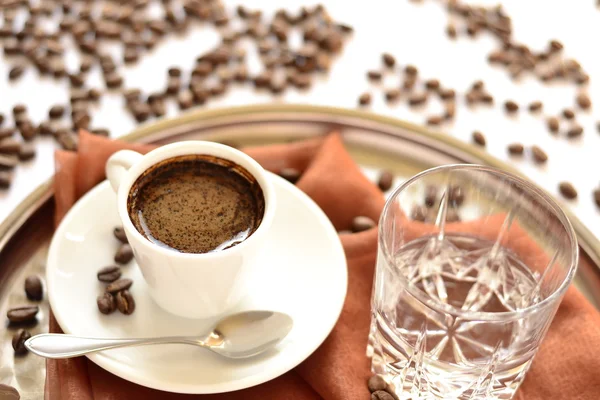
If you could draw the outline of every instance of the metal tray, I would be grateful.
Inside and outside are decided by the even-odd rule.
[[[172,119],[146,125],[121,139],[128,141],[162,144],[175,141],[197,139],[233,142],[242,145],[255,145],[290,141],[325,134],[335,130],[341,132],[349,151],[368,176],[375,178],[378,169],[390,168],[403,180],[429,167],[451,163],[478,163],[497,167],[516,173],[513,168],[468,144],[405,122],[360,111],[324,107],[289,105],[262,105],[203,111],[193,111]],[[51,182],[47,182],[35,190],[0,226],[0,315],[4,316],[11,306],[27,303],[23,288],[25,277],[31,274],[43,275],[47,250],[53,231],[53,196]],[[24,400],[42,399],[46,364],[43,359],[30,355],[15,358],[11,345],[11,340],[14,330],[4,324],[0,326],[0,382],[16,387]],[[600,310],[600,243],[580,221],[568,213],[577,233],[582,253],[575,284]],[[40,320],[37,326],[31,329],[32,334],[47,330],[48,303],[44,301],[41,307]]]

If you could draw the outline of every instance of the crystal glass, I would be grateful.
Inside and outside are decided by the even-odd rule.
[[[374,373],[383,375],[400,399],[482,399],[511,399],[523,380],[565,292],[576,272],[578,247],[573,229],[560,207],[543,192],[528,182],[502,171],[478,165],[450,165],[427,170],[404,183],[389,197],[380,220],[378,253],[372,300],[372,320],[368,349]]]

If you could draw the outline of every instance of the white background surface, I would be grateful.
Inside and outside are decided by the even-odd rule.
[[[486,60],[488,53],[497,46],[489,34],[481,34],[475,40],[462,36],[453,42],[446,37],[445,29],[449,16],[439,2],[431,0],[416,4],[406,0],[323,1],[333,19],[354,25],[355,32],[335,62],[328,78],[319,78],[308,93],[291,90],[277,99],[265,93],[257,93],[250,86],[236,87],[224,97],[210,102],[207,107],[216,107],[273,102],[315,104],[354,108],[358,96],[369,88],[375,97],[371,111],[418,123],[424,123],[426,115],[441,112],[441,105],[431,101],[426,111],[410,110],[405,103],[388,107],[383,100],[383,92],[366,82],[365,71],[380,67],[380,54],[385,51],[394,54],[401,65],[415,64],[423,78],[439,78],[443,85],[464,93],[476,79],[482,79],[497,102],[494,107],[465,108],[461,97],[455,122],[438,128],[468,142],[474,129],[482,131],[488,139],[488,150],[491,154],[516,166],[534,181],[558,196],[558,181],[571,180],[579,191],[579,200],[563,202],[600,238],[600,211],[593,202],[591,193],[600,183],[600,136],[595,128],[595,121],[600,120],[597,104],[591,111],[578,113],[577,120],[586,129],[583,138],[573,141],[550,136],[545,127],[544,118],[522,111],[514,118],[505,117],[502,106],[504,100],[512,99],[523,106],[534,100],[543,100],[545,115],[554,115],[564,108],[574,106],[575,85],[552,84],[544,86],[531,76],[516,83],[510,80],[505,70],[490,66]],[[513,18],[513,38],[537,51],[545,48],[549,39],[556,38],[565,45],[565,55],[577,59],[591,76],[588,92],[594,100],[600,101],[600,59],[596,43],[600,33],[600,8],[595,7],[595,0],[527,0],[508,0],[503,2],[506,11]],[[172,39],[158,46],[135,66],[122,69],[126,88],[146,87],[145,93],[165,88],[167,67],[179,65],[189,72],[196,58],[219,42],[213,26],[194,25],[186,37]],[[9,117],[14,104],[27,103],[31,117],[37,124],[45,117],[51,105],[68,102],[67,83],[39,77],[30,66],[19,82],[8,83],[7,76],[11,63],[0,62],[0,111]],[[35,160],[17,167],[14,185],[9,190],[0,192],[0,221],[39,184],[52,176],[54,142],[48,138],[37,139],[38,154]],[[106,94],[92,116],[92,126],[110,128],[113,138],[127,133],[135,127],[133,119],[124,111],[122,96]],[[505,146],[516,140],[526,145],[538,144],[550,155],[546,166],[536,166],[529,157],[509,159]],[[289,0],[252,0],[243,3],[250,8],[259,8],[268,14],[281,7],[296,12],[301,6],[315,3]],[[91,87],[103,87],[99,69],[96,65],[87,79]],[[67,70],[74,71],[79,65],[77,53],[67,55]],[[249,64],[252,74],[260,71],[257,61]],[[224,1],[232,11],[239,1]],[[175,105],[170,105],[169,116],[177,115]],[[390,87],[398,83],[386,79],[383,86]],[[494,5],[493,1],[481,1],[476,4]]]

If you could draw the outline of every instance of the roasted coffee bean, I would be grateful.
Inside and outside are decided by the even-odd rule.
[[[9,80],[13,81],[18,79],[23,75],[24,71],[24,67],[21,65],[16,65],[9,71],[9,75],[8,76]]]
[[[8,138],[13,136],[15,132],[15,129],[13,128],[0,128],[0,139],[3,139]]]
[[[551,40],[549,44],[550,50],[553,52],[557,52],[562,50],[563,48],[563,44],[556,40]]]
[[[180,68],[176,67],[172,67],[168,69],[168,76],[175,77],[180,77],[182,76],[182,72]]]
[[[299,89],[305,89],[310,87],[312,80],[311,76],[310,74],[298,73],[293,73],[289,75],[288,76],[288,82],[295,87]]]
[[[147,120],[150,116],[152,112],[153,111],[149,108],[151,107],[145,103],[141,102],[136,102],[138,103],[133,104],[131,110],[137,122],[143,122]]]
[[[477,80],[472,84],[471,89],[475,91],[479,91],[483,90],[484,86],[484,82],[481,80]]]
[[[88,72],[91,68],[93,64],[93,62],[91,58],[86,57],[82,59],[79,70],[81,72],[79,73],[84,73]]]
[[[559,190],[563,197],[570,200],[576,199],[578,194],[577,192],[573,185],[569,182],[561,182],[559,185]]]
[[[123,81],[122,77],[117,74],[113,72],[108,74],[104,77],[107,88],[113,89],[122,87]]]
[[[456,109],[456,105],[454,101],[450,101],[452,102],[447,102],[445,105],[445,109],[444,118],[447,120],[452,119],[455,117]]]
[[[73,117],[73,126],[74,130],[88,130],[90,125],[91,119],[90,115],[84,112],[78,112],[80,113],[76,113]]]
[[[123,96],[125,99],[126,103],[130,103],[137,102],[140,98],[141,94],[141,90],[139,89],[128,89],[123,92]]]
[[[577,95],[576,100],[578,106],[582,109],[586,110],[590,108],[591,106],[591,101],[588,95],[584,93],[581,93]]]
[[[27,107],[23,104],[18,104],[13,107],[13,114],[15,117],[26,113],[27,111]]]
[[[272,79],[269,85],[269,89],[271,93],[276,95],[279,94],[283,93],[287,85],[287,81],[282,79]]]
[[[427,218],[428,212],[427,208],[424,206],[418,205],[414,205],[411,210],[410,216],[410,220],[411,219],[415,221],[425,222]]]
[[[400,89],[389,89],[385,91],[385,97],[386,101],[390,103],[393,102],[397,101],[400,97],[401,93]]]
[[[484,135],[479,131],[474,131],[472,134],[472,139],[474,143],[480,146],[485,147],[486,145],[486,139]]]
[[[465,197],[464,189],[461,186],[457,185],[453,185],[449,187],[447,195],[448,197],[448,203],[453,207],[459,207],[464,203]]]
[[[4,189],[9,188],[12,182],[12,174],[8,171],[0,171],[0,189]]]
[[[209,92],[211,96],[218,96],[223,95],[226,91],[228,86],[222,82],[217,82],[208,88]],[[273,82],[270,82],[268,88],[272,90],[273,84]]]
[[[554,117],[549,117],[546,122],[548,130],[552,133],[557,133],[559,130],[560,124],[558,118]]]
[[[25,345],[25,343],[30,337],[31,339],[31,334],[26,330],[20,329],[13,335],[12,342],[12,346],[14,350],[14,355],[22,355],[27,354],[28,350]],[[5,399],[5,397],[0,397],[0,398]],[[0,390],[0,396],[2,393]]]
[[[417,93],[411,94],[408,100],[409,105],[412,106],[417,106],[422,105],[428,100],[428,96],[426,92],[422,92],[424,93]]]
[[[56,105],[51,107],[48,113],[50,119],[61,119],[65,112],[65,107],[61,105]]]
[[[296,184],[298,180],[299,180],[301,176],[301,172],[294,168],[288,167],[286,168],[282,168],[279,172],[279,176],[280,176],[288,181],[293,184]]]
[[[437,199],[437,195],[438,191],[437,187],[432,185],[428,185],[425,189],[424,198],[424,202],[425,206],[429,208],[433,207],[436,203]]]
[[[80,74],[70,74],[69,76],[69,80],[72,87],[78,88],[83,87],[83,86],[85,82],[85,77],[83,74],[79,73]]]
[[[99,281],[107,283],[111,283],[117,280],[121,277],[121,269],[117,266],[108,266],[101,269],[97,272],[97,277]]]
[[[177,102],[180,110],[185,110],[190,108],[194,105],[194,101],[192,93],[190,90],[185,90],[178,93],[177,98]]]
[[[178,93],[181,87],[181,79],[177,77],[169,77],[168,81],[167,82],[167,87],[165,91],[166,94],[170,95],[174,95]]]
[[[521,156],[524,152],[524,147],[522,144],[518,143],[514,143],[508,145],[507,149],[510,155],[517,156]]]
[[[106,292],[97,297],[97,306],[99,310],[102,314],[107,314],[107,315],[112,313],[116,310],[117,306],[115,296],[108,292]]]
[[[456,93],[455,90],[451,89],[440,89],[438,93],[439,93],[440,98],[443,100],[450,100],[455,98],[456,97]]]
[[[599,208],[600,206],[600,189],[596,189],[593,191],[593,195],[594,201]]]
[[[18,154],[21,148],[22,144],[18,141],[14,139],[10,138],[8,138],[0,141],[0,154]]]
[[[530,103],[528,107],[530,112],[537,112],[542,110],[543,106],[542,102],[540,101],[534,101]]]
[[[371,104],[372,98],[371,94],[369,93],[364,93],[360,95],[358,101],[359,105],[363,106],[367,106]]]
[[[247,67],[244,65],[239,65],[234,68],[233,73],[233,79],[238,82],[244,82],[248,80],[248,76],[249,76]]]
[[[19,123],[18,128],[21,135],[24,141],[32,141],[35,137],[37,133],[37,131],[32,124],[28,119],[26,119]]]
[[[132,286],[133,282],[131,279],[123,278],[125,279],[120,279],[109,284],[106,288],[106,292],[113,293],[113,294],[123,290],[128,289]]]
[[[457,37],[457,31],[455,26],[451,24],[448,24],[446,28],[446,33],[449,38],[453,39]]]
[[[440,88],[440,84],[439,80],[435,79],[430,79],[425,82],[425,85],[426,89],[431,90],[437,90]]]
[[[562,112],[563,117],[568,120],[570,120],[574,119],[575,115],[574,111],[571,109],[564,109]]]
[[[108,129],[102,128],[91,129],[91,133],[98,136],[109,137],[110,137],[110,133]]]
[[[418,75],[418,70],[415,66],[411,65],[407,65],[404,70],[405,74],[410,76],[414,76]]]
[[[116,253],[114,257],[114,261],[120,264],[125,264],[130,262],[133,258],[133,252],[131,247],[129,244],[123,243],[119,248]]]
[[[427,125],[436,126],[440,125],[444,120],[444,116],[439,116],[433,115],[435,116],[431,116],[427,117],[426,122]]]
[[[531,152],[534,162],[538,164],[542,164],[546,162],[548,158],[547,154],[538,146],[534,144],[531,148]]]
[[[382,170],[379,175],[377,183],[380,190],[385,191],[389,190],[392,186],[394,179],[394,175],[392,171],[388,170]]]
[[[403,82],[403,83],[402,87],[405,89],[409,90],[409,91],[413,89],[416,83],[416,78],[412,76],[406,76]]]
[[[383,390],[379,390],[372,393],[370,399],[373,400],[394,400],[394,397],[389,393]]]
[[[12,170],[18,163],[18,159],[15,157],[11,155],[6,155],[0,154],[0,171],[5,170]]]
[[[4,384],[0,384],[0,399],[7,400],[19,400],[20,398],[20,394],[19,394],[18,390],[11,386]]]
[[[376,222],[372,219],[366,216],[358,216],[353,218],[351,226],[352,231],[356,233],[359,232],[365,231],[375,227],[376,226]]]
[[[24,286],[26,295],[28,299],[36,301],[42,300],[43,296],[43,286],[41,280],[38,276],[33,275],[26,278]]]
[[[35,320],[36,316],[39,311],[39,306],[23,306],[9,309],[7,313],[7,317],[11,323],[20,323],[29,322]]]
[[[129,47],[125,49],[123,53],[123,59],[124,63],[129,64],[136,63],[139,59],[139,53],[137,49],[138,48],[133,48]]]
[[[567,130],[567,137],[570,138],[577,138],[583,135],[583,127],[579,125],[576,124],[572,126]]]
[[[387,383],[383,378],[381,375],[373,375],[373,376],[369,378],[367,385],[368,385],[368,388],[371,393],[380,390],[385,390],[387,387]]]
[[[376,71],[372,70],[373,71],[368,71],[367,74],[368,79],[372,81],[381,81],[382,77],[382,73],[380,71]]]
[[[128,315],[132,314],[135,310],[135,302],[133,297],[128,290],[121,290],[116,295],[116,304],[119,311],[123,314]]]
[[[164,102],[162,98],[158,98],[160,99],[156,99],[153,101],[149,102],[149,105],[152,113],[157,117],[161,117],[165,115],[166,113],[166,107]]]
[[[90,101],[94,102],[99,100],[101,96],[101,93],[99,89],[95,88],[92,88],[87,91],[87,99]]]
[[[394,56],[389,53],[383,53],[382,56],[382,60],[384,65],[389,68],[393,68],[395,66],[396,62],[396,60]]]
[[[56,138],[59,143],[62,147],[64,149],[69,151],[73,151],[77,150],[78,144],[78,140],[76,135],[72,132],[65,129],[59,129],[56,133]]]
[[[2,123],[3,125],[5,119],[4,114],[0,113],[0,126],[2,126]]]
[[[518,104],[511,100],[509,100],[505,102],[504,105],[506,112],[511,113],[515,113],[517,112],[519,108]]]

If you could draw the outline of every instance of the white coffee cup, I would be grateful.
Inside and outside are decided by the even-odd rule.
[[[267,173],[254,159],[231,147],[211,142],[195,141],[185,141],[162,146],[144,155],[128,150],[118,151],[109,158],[106,165],[106,175],[117,195],[118,212],[128,240],[149,289],[150,294],[159,306],[171,313],[188,318],[208,318],[222,314],[235,306],[247,292],[247,278],[254,268],[261,249],[265,246],[266,236],[274,216],[276,203],[274,189]],[[229,160],[244,168],[256,179],[262,190],[265,202],[264,214],[259,226],[246,240],[232,247],[219,251],[198,254],[184,253],[152,243],[138,231],[129,217],[127,203],[130,190],[137,178],[150,167],[164,160],[179,156],[195,154],[208,155]]]

